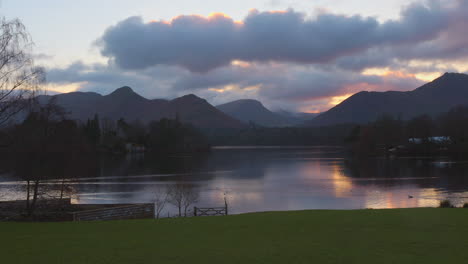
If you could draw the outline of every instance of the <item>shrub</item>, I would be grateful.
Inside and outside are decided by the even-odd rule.
[[[454,208],[454,207],[450,201],[451,200],[444,200],[440,202],[439,207],[440,208]]]
[[[468,208],[468,203],[464,203],[463,208]]]

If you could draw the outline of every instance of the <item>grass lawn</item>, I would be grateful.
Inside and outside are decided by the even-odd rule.
[[[131,221],[64,223],[0,223],[0,263],[132,263],[283,263],[287,264],[308,263],[468,263],[468,209],[397,209],[392,210],[320,211],[306,211],[259,213],[220,217],[210,217]]]

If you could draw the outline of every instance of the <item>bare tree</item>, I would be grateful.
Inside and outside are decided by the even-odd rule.
[[[56,122],[64,120],[64,112],[60,107],[56,105],[55,100],[51,100],[45,105],[33,109],[24,122],[16,128],[15,134],[15,138],[12,152],[18,155],[15,159],[16,166],[15,173],[24,178],[27,184],[26,197],[26,207],[28,215],[32,215],[35,209],[38,198],[43,195],[39,187],[41,183],[45,178],[46,174],[50,174],[52,170],[57,166],[53,165],[57,162],[57,158],[54,154],[59,153],[53,143],[58,139],[57,135]],[[36,133],[31,133],[32,130]]]
[[[181,184],[177,184],[170,187],[169,186],[168,193],[168,202],[178,208],[178,216],[181,217],[182,215],[183,198],[183,194]]]
[[[184,197],[183,201],[184,213],[185,218],[187,216],[188,208],[192,205],[197,202],[199,197],[199,193],[195,191],[194,185],[190,184],[185,184],[183,187],[183,193]]]
[[[32,41],[23,24],[18,19],[8,20],[5,18],[0,18],[0,125],[7,123],[15,115],[21,111],[31,103],[36,96],[39,89],[39,84],[44,81],[44,73],[42,69],[34,66],[32,56],[30,51],[32,47]]]
[[[187,216],[188,208],[192,205],[198,201],[199,194],[196,192],[194,184],[182,184],[178,183],[170,187],[168,194],[168,202],[178,208],[178,216],[181,217],[182,215],[182,209],[184,212],[184,216]]]
[[[63,198],[66,193],[72,193],[66,186],[69,182],[65,177],[74,176],[85,172],[93,165],[88,165],[88,158],[92,158],[92,149],[88,146],[82,131],[74,121],[66,119],[65,112],[61,107],[55,104],[55,100],[50,100],[47,104],[39,106],[32,111],[21,124],[16,125],[11,133],[13,139],[9,149],[12,156],[12,170],[14,174],[22,178],[26,181],[26,209],[29,216],[34,213],[38,199],[43,198],[52,197],[58,193],[56,187],[60,185],[60,197]]]
[[[168,198],[169,194],[167,188],[166,188],[159,186],[156,189],[154,198],[154,202],[156,217],[158,220],[160,217],[160,215],[165,206],[168,201]]]

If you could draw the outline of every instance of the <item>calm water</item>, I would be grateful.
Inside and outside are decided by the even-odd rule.
[[[155,191],[162,186],[181,182],[194,183],[200,195],[198,206],[222,206],[226,192],[231,213],[278,210],[323,209],[392,208],[437,206],[440,200],[448,198],[457,205],[468,201],[468,161],[455,162],[443,159],[406,158],[392,159],[379,158],[354,161],[345,158],[340,148],[326,147],[283,148],[217,147],[209,154],[205,155],[158,158],[141,155],[132,155],[122,158],[103,158],[98,172],[94,175],[84,175],[72,183],[74,203],[128,203],[151,202]],[[19,193],[12,187],[20,183],[3,175],[0,182],[4,199],[10,199]],[[171,211],[175,208],[167,208]]]

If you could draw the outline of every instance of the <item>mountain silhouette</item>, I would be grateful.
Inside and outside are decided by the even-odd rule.
[[[444,75],[412,91],[404,92],[395,91],[381,92],[369,92],[365,91],[357,93],[347,99],[329,110],[321,114],[307,123],[308,125],[319,126],[347,123],[365,123],[375,121],[381,114],[390,114],[395,116],[399,116],[404,119],[410,119],[419,115],[426,114],[434,116],[447,111],[455,106],[468,104],[468,75],[457,73],[445,73]]]
[[[259,125],[269,127],[276,127],[289,126],[294,125],[296,120],[282,116],[269,110],[260,102],[256,100],[248,99],[243,99],[216,106],[220,110],[225,113],[233,117],[246,123],[252,122]]]
[[[55,97],[59,105],[63,106],[69,114],[70,118],[84,121],[98,113],[100,118],[107,118],[113,120],[117,120],[121,118],[130,121],[139,120],[143,122],[157,121],[163,118],[168,118],[175,119],[176,117],[183,122],[189,123],[200,128],[241,128],[245,126],[242,122],[227,115],[208,103],[207,101],[192,94],[180,97],[173,100],[155,99],[152,100],[144,98],[135,92],[128,86],[124,86],[105,96],[92,92],[74,92],[55,95],[51,96],[47,95],[40,96],[39,101],[45,102],[51,98]]]

